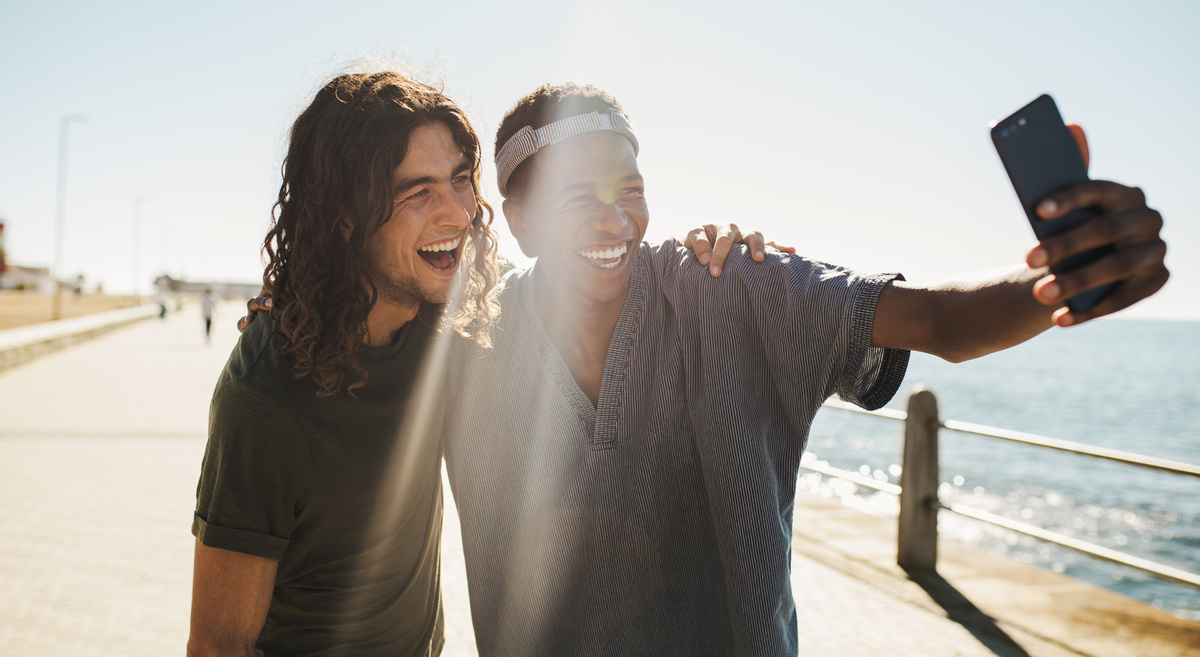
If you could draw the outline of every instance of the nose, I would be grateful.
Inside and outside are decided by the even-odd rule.
[[[591,217],[590,222],[593,228],[600,232],[612,234],[620,234],[629,223],[629,219],[624,209],[616,202],[603,203]]]
[[[462,229],[471,224],[476,212],[476,203],[474,190],[468,187],[463,190],[456,189],[453,185],[447,185],[439,190],[439,210],[436,221],[438,225],[450,228]]]

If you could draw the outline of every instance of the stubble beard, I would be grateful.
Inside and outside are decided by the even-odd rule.
[[[447,302],[449,295],[449,290],[433,290],[421,285],[418,281],[411,278],[394,276],[372,265],[370,275],[377,292],[377,302],[385,302],[399,306],[408,306],[417,303],[442,304]]]

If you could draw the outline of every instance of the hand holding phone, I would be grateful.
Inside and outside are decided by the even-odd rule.
[[[992,124],[991,137],[1033,230],[1040,241],[1063,234],[1101,215],[1099,208],[1083,208],[1051,220],[1043,219],[1037,212],[1037,205],[1048,196],[1089,180],[1086,163],[1074,138],[1063,121],[1054,101],[1049,95],[1044,94],[1013,114]],[[1113,243],[1102,246],[1066,257],[1049,268],[1057,275],[1084,267],[1114,252]],[[1071,313],[1081,313],[1092,308],[1116,286],[1118,282],[1110,282],[1076,294],[1065,301]]]
[[[1163,224],[1162,214],[1148,207],[1142,190],[1113,182],[1089,180],[1081,150],[1086,150],[1085,142],[1079,146],[1063,122],[1052,99],[1045,94],[1012,115],[993,124],[992,138],[1040,244],[1026,257],[1030,267],[1049,266],[1052,273],[1034,284],[1034,295],[1045,305],[1068,304],[1054,312],[1053,321],[1063,327],[1119,311],[1159,291],[1170,277],[1165,264],[1166,245],[1160,235]]]

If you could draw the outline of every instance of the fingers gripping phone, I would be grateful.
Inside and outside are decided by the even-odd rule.
[[[991,138],[1036,236],[1040,241],[1066,232],[1101,214],[1098,210],[1090,208],[1072,212],[1054,220],[1043,220],[1036,212],[1037,203],[1048,195],[1089,179],[1086,165],[1075,141],[1062,119],[1054,100],[1046,93],[1013,114],[994,123],[991,128]],[[1089,264],[1114,251],[1112,244],[1068,257],[1050,268],[1054,274],[1065,273]],[[1111,283],[1079,293],[1067,300],[1066,305],[1073,314],[1086,311],[1100,301],[1117,284]]]

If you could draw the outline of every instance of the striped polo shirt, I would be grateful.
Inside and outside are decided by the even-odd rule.
[[[674,240],[656,246],[642,244],[632,261],[629,291],[611,342],[595,407],[578,386],[535,315],[533,299],[540,275],[537,267],[510,275],[501,297],[503,313],[492,351],[481,352],[464,340],[454,358],[450,394],[459,411],[447,421],[447,465],[461,520],[474,628],[481,656],[796,655],[796,608],[789,582],[793,507],[798,466],[814,414],[831,394],[872,410],[885,404],[900,387],[909,352],[869,346],[876,301],[882,288],[898,275],[864,275],[809,259],[770,251],[766,263],[755,263],[740,246],[716,279]]]

